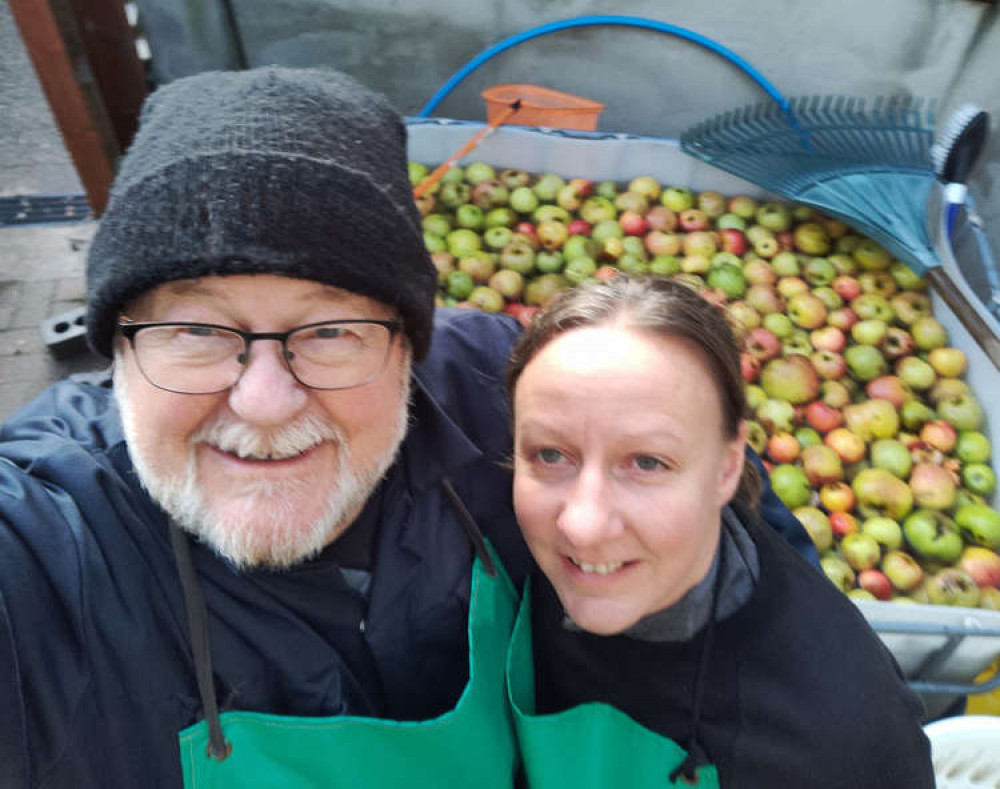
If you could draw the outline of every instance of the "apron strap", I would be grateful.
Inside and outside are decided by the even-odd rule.
[[[454,488],[450,480],[445,478],[440,482],[453,510],[473,545],[476,554],[482,564],[484,569],[491,578],[496,578],[497,570],[486,544],[481,531],[473,516],[468,510]]]
[[[697,737],[708,670],[711,657],[711,648],[718,610],[719,599],[721,595],[725,561],[724,533],[720,533],[719,552],[719,560],[713,585],[711,611],[701,650],[694,692],[691,728],[685,747],[687,754],[681,764],[671,772],[669,777],[672,782],[676,782],[679,778],[686,784],[697,785],[696,768],[708,764],[709,760],[700,745]]]
[[[184,597],[190,640],[195,666],[197,683],[204,713],[209,729],[208,755],[220,761],[226,760],[233,748],[225,739],[222,730],[214,688],[206,606],[193,565],[188,538],[171,518],[169,524],[171,542]]]

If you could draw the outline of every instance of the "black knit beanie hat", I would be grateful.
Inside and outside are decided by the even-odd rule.
[[[437,275],[427,253],[407,171],[406,130],[401,118],[384,99],[345,75],[331,70],[268,68],[239,72],[210,72],[172,82],[152,93],[143,107],[139,131],[121,163],[108,206],[90,248],[87,261],[88,337],[94,349],[108,357],[122,305],[145,291],[168,281],[214,275],[270,274],[322,282],[378,300],[399,310],[416,359],[424,357],[430,341]]]

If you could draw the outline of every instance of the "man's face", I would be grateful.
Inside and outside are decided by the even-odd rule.
[[[132,346],[122,341],[116,357],[115,386],[129,449],[139,477],[160,505],[182,526],[239,566],[285,567],[315,554],[339,535],[353,521],[393,460],[407,428],[410,354],[401,336],[394,337],[385,369],[372,381],[356,388],[332,391],[312,390],[298,383],[282,361],[280,342],[267,340],[252,343],[249,361],[238,383],[223,392],[204,395],[176,394],[152,386],[139,370]],[[128,317],[141,322],[191,322],[216,324],[253,332],[282,332],[305,324],[344,319],[388,319],[394,317],[388,305],[315,282],[268,275],[241,275],[180,281],[159,286],[129,306]]]

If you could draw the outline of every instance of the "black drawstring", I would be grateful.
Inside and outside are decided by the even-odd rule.
[[[482,533],[475,520],[460,498],[449,480],[445,478],[441,483],[445,493],[455,513],[473,545],[476,554],[482,563],[485,570],[491,578],[496,577],[497,571],[492,558],[488,550]]]
[[[687,754],[681,764],[670,773],[670,781],[676,783],[679,777],[684,783],[695,785],[698,780],[696,772],[697,767],[710,763],[699,743],[697,737],[708,670],[711,658],[711,649],[722,586],[725,560],[724,531],[720,533],[719,552],[719,561],[713,585],[711,612],[701,651],[694,692],[691,730],[685,747]]]
[[[204,713],[209,727],[209,743],[206,754],[220,761],[226,760],[233,748],[225,739],[222,730],[214,688],[208,629],[207,613],[200,585],[193,566],[188,538],[171,518],[170,523],[170,538],[184,597],[189,631],[189,637],[195,664],[197,682]]]

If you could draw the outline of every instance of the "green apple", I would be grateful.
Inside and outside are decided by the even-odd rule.
[[[861,526],[861,533],[869,535],[877,541],[884,551],[890,551],[900,548],[903,542],[902,528],[897,521],[890,518],[878,516],[866,519]]]
[[[887,551],[882,560],[881,566],[883,571],[896,589],[902,592],[909,592],[917,588],[923,580],[924,573],[918,562],[909,554],[902,550],[896,549]]]
[[[856,575],[854,571],[844,559],[834,554],[828,553],[820,557],[821,568],[828,579],[839,589],[846,594],[854,587]]]
[[[950,564],[958,560],[962,552],[963,546],[962,536],[955,521],[940,512],[924,509],[918,509],[909,515],[903,522],[903,531],[906,541],[920,557],[939,561]]]
[[[845,406],[843,411],[846,427],[866,441],[894,438],[898,433],[899,427],[899,415],[892,403],[887,400],[877,398]]]
[[[901,421],[906,430],[913,432],[917,431],[926,423],[936,418],[936,414],[929,406],[918,400],[914,399],[903,403],[899,413]]]
[[[858,380],[864,382],[872,380],[887,373],[888,369],[887,361],[879,349],[871,345],[852,345],[847,348],[843,355],[851,375]]]
[[[753,420],[747,420],[747,442],[750,446],[758,455],[762,455],[765,451],[768,439],[767,434],[763,427],[760,423]]]
[[[963,465],[961,472],[961,479],[966,488],[975,493],[984,496],[989,496],[994,492],[996,485],[996,479],[994,471],[987,465],[983,463],[970,463]]]
[[[917,319],[911,326],[910,330],[917,348],[923,350],[931,350],[946,346],[948,342],[947,330],[937,319],[931,316],[925,316]]]
[[[927,289],[927,282],[923,279],[904,263],[897,261],[891,264],[889,270],[900,290],[907,291],[921,291]]]
[[[937,379],[937,375],[932,366],[926,361],[915,356],[904,356],[896,363],[896,374],[913,389],[919,391],[925,391],[931,388]]]
[[[912,460],[910,452],[898,439],[887,438],[874,441],[869,448],[869,454],[873,467],[886,469],[901,479],[906,479],[909,475],[912,465]]]
[[[816,429],[811,427],[803,426],[795,430],[794,435],[802,449],[821,444],[822,438]]]
[[[773,333],[780,339],[785,339],[790,336],[795,329],[795,325],[788,316],[783,313],[777,312],[765,314],[762,319],[762,325]]]
[[[808,358],[800,355],[770,359],[761,371],[760,384],[769,397],[786,401],[794,405],[808,402],[818,397],[820,382],[819,377]]]
[[[964,463],[982,463],[989,462],[992,451],[990,439],[980,432],[974,431],[960,431],[954,451],[956,457]]]
[[[707,273],[706,282],[710,288],[717,288],[723,291],[731,299],[741,298],[747,290],[747,283],[740,269],[736,266],[724,263],[713,268]]]
[[[958,507],[955,513],[955,523],[968,540],[973,543],[994,549],[1000,548],[1000,513],[985,504],[967,504]]]
[[[860,532],[855,532],[846,535],[841,541],[839,547],[841,553],[845,560],[854,570],[859,571],[875,567],[881,559],[881,547],[877,540],[871,535]]]
[[[789,464],[779,464],[772,469],[769,476],[772,489],[782,502],[791,510],[807,505],[811,499],[811,490],[805,474],[800,467]]]
[[[801,272],[801,265],[798,257],[795,253],[787,251],[782,251],[775,255],[770,264],[775,274],[780,277],[793,276],[799,276]]]
[[[476,286],[474,281],[468,273],[456,270],[451,272],[447,275],[447,282],[446,289],[449,296],[459,301],[467,299]]]
[[[943,605],[965,607],[976,607],[979,601],[980,591],[978,586],[972,577],[967,573],[957,568],[951,567],[939,571],[927,579],[926,586],[929,602],[936,605]]]
[[[857,498],[857,510],[866,518],[881,516],[889,517],[898,520],[909,513],[913,505],[913,494],[907,484],[884,469],[864,468],[853,478],[852,487]]]
[[[937,410],[940,417],[954,426],[958,431],[977,431],[982,424],[984,417],[983,410],[978,400],[971,394],[943,398],[937,404]]]
[[[798,519],[809,535],[818,551],[823,552],[831,548],[834,540],[833,533],[829,519],[823,511],[813,506],[801,506],[792,510],[792,514]]]
[[[882,248],[874,241],[863,237],[853,249],[852,256],[861,268],[868,271],[889,269],[892,259],[888,252]]]

